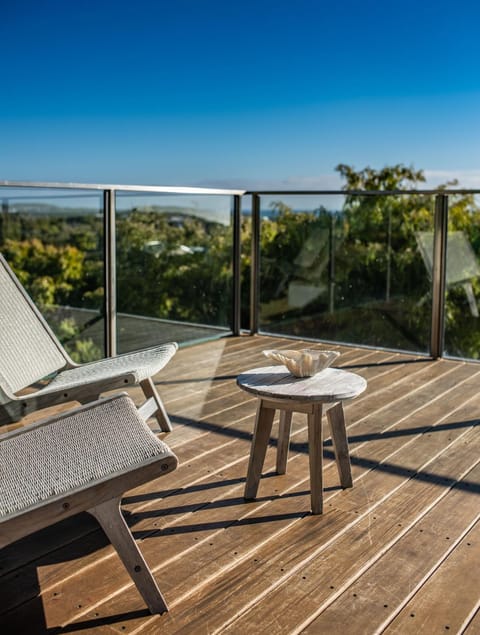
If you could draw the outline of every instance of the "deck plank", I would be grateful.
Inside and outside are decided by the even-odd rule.
[[[127,520],[170,605],[171,611],[165,616],[150,616],[110,545],[92,520],[85,514],[26,538],[2,551],[0,558],[0,632],[163,633],[212,633],[377,632],[408,632],[414,622],[419,633],[425,614],[436,609],[449,578],[462,580],[462,571],[474,562],[480,571],[472,534],[478,506],[468,502],[479,493],[478,389],[480,365],[341,346],[314,345],[319,348],[335,348],[342,353],[336,365],[366,377],[369,385],[365,393],[345,405],[354,481],[354,489],[341,491],[328,433],[324,443],[325,514],[314,518],[310,513],[306,417],[295,414],[292,424],[292,440],[286,476],[274,475],[277,426],[275,421],[257,501],[244,503],[243,493],[256,401],[235,386],[236,375],[252,367],[265,365],[264,349],[312,347],[312,343],[260,336],[221,339],[181,350],[155,379],[175,427],[166,439],[181,461],[175,472],[127,493],[122,504]],[[452,629],[460,624],[473,634],[478,623],[478,597],[472,592],[466,602],[450,602],[450,613],[439,613],[438,627],[444,629],[447,617],[455,616]],[[142,392],[132,388],[131,395],[140,404]],[[401,575],[390,575],[404,564]],[[448,542],[443,534],[447,527],[451,535]],[[472,572],[471,585],[479,583]]]
[[[469,616],[465,621],[466,623],[465,629],[461,631],[462,635],[477,635],[480,631],[480,599],[478,599],[476,609],[472,617]]]
[[[455,589],[468,596],[469,605],[461,607],[460,614],[464,619],[478,600],[479,568],[467,573],[467,581],[458,577],[461,567],[466,565],[465,560],[456,561],[457,581],[449,568],[446,572],[442,564],[464,539],[467,525],[477,523],[480,513],[476,505],[472,505],[473,493],[464,487],[466,479],[471,482],[478,482],[480,478],[480,467],[478,463],[464,478],[459,480],[443,498],[434,504],[430,511],[410,528],[353,584],[314,621],[301,632],[310,635],[328,631],[334,633],[349,633],[353,622],[358,632],[374,632],[392,622],[385,632],[399,633],[434,632],[441,632],[449,622],[440,618],[436,603],[441,603],[443,616],[460,607]],[[425,582],[441,566],[443,585],[437,580],[438,573],[427,583]],[[438,595],[430,596],[427,589],[434,589],[435,593],[445,591],[443,600]],[[450,628],[456,633],[461,624],[455,623],[450,618]],[[414,591],[422,587],[421,596],[428,595],[423,600]],[[478,560],[480,554],[477,547],[476,553],[470,554]],[[406,603],[409,596],[415,597]],[[464,547],[463,556],[468,551]]]
[[[384,632],[390,634],[416,633],[429,630],[433,633],[449,631],[456,633],[461,631],[465,623],[465,616],[470,614],[478,606],[480,583],[480,567],[473,564],[480,561],[480,522],[477,514],[477,523],[457,541],[455,527],[451,528],[454,522],[450,513],[451,524],[444,529],[443,539],[456,540],[456,543],[446,558],[415,595],[406,605]]]
[[[278,541],[270,540],[254,554],[258,563],[247,561],[236,567],[234,574],[218,576],[208,588],[201,589],[191,601],[196,606],[195,625],[206,628],[206,623],[211,632],[228,632],[225,627],[229,616],[239,614],[252,601],[252,610],[240,623],[235,623],[232,632],[260,632],[264,629],[280,633],[291,633],[296,620],[303,621],[324,594],[326,601],[344,585],[349,584],[355,567],[364,568],[366,558],[374,558],[388,537],[404,531],[405,524],[413,522],[410,516],[423,513],[425,504],[422,493],[427,497],[444,495],[441,486],[442,472],[464,471],[465,457],[470,455],[471,449],[459,442],[457,452],[444,453],[429,465],[424,465],[424,449],[418,443],[412,448],[404,448],[397,453],[397,459],[408,458],[410,465],[417,463],[424,472],[438,474],[436,479],[401,477],[395,471],[369,470],[356,484],[354,498],[356,502],[352,513],[350,499],[346,513],[342,509],[345,498],[351,499],[350,491],[327,495],[326,500],[336,499],[331,512],[327,505],[327,513],[316,523],[311,516],[303,518],[304,525],[297,523],[290,534],[283,535],[285,548],[279,549]],[[188,631],[191,616],[179,610],[175,614],[175,629],[180,624]],[[276,605],[282,607],[282,627],[276,623],[278,616],[271,608]],[[458,432],[458,436],[469,434],[480,449],[473,430]],[[327,525],[330,513],[339,515],[332,527]],[[286,502],[281,505],[276,506],[285,512]],[[342,565],[342,555],[346,553],[348,558]],[[315,529],[307,533],[307,524]],[[341,545],[334,549],[332,542]],[[204,616],[205,624],[200,620]]]
[[[287,511],[285,503],[284,501],[282,504],[282,511],[285,513]],[[423,453],[423,452],[421,449],[420,452],[421,456]],[[218,560],[216,563],[218,569]],[[382,475],[382,480],[383,482],[384,478]],[[447,432],[445,432],[445,434],[450,434]],[[216,544],[216,545],[218,549],[218,544]],[[218,553],[218,551],[215,552]],[[305,477],[305,472],[304,475]],[[237,544],[236,542],[235,544]]]

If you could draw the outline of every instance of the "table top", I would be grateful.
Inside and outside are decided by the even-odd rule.
[[[294,376],[282,365],[250,369],[237,377],[237,384],[240,388],[257,396],[274,399],[281,399],[305,402],[334,402],[355,397],[366,389],[367,383],[365,379],[358,375],[341,369],[327,368],[311,377],[299,378]]]

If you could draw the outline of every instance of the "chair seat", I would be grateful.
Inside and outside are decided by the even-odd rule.
[[[92,362],[83,364],[77,367],[61,371],[43,388],[38,391],[43,394],[52,393],[64,390],[68,390],[88,384],[94,384],[103,382],[112,382],[116,378],[120,378],[130,373],[134,378],[135,383],[139,383],[157,373],[163,368],[175,353],[177,349],[176,343],[169,343],[150,348]]]
[[[62,415],[4,435],[0,443],[0,520],[7,520],[14,516],[28,511],[108,480],[113,477],[172,456],[168,446],[156,437],[139,415],[132,401],[125,394],[79,409],[70,415]]]

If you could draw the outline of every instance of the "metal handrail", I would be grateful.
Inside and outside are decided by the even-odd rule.
[[[142,192],[155,193],[186,194],[215,195],[244,195],[246,190],[197,187],[171,186],[132,185],[110,184],[98,184],[47,182],[36,182],[20,181],[0,180],[0,187],[21,188],[63,189],[98,190]]]
[[[298,189],[252,190],[233,188],[218,188],[183,186],[165,186],[122,184],[100,184],[65,182],[49,182],[0,180],[0,187],[23,188],[92,190],[109,190],[156,193],[222,195],[255,195],[264,196],[281,195],[288,196],[329,195],[362,196],[423,195],[435,195],[439,194],[454,195],[480,194],[480,189],[471,189],[467,188],[455,189],[451,188],[384,190],[349,190],[345,189],[335,190]]]
[[[282,195],[287,196],[328,195],[361,196],[380,196],[419,195],[437,195],[441,194],[452,195],[459,195],[480,194],[480,189],[445,189],[440,189],[380,190],[286,190],[263,190],[245,191],[244,195],[256,195],[265,196]]]

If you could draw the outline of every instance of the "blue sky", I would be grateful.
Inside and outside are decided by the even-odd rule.
[[[461,185],[480,188],[480,39],[478,35],[480,3],[472,1],[381,1],[245,0],[238,2],[205,0],[109,1],[30,0],[4,3],[0,28],[2,71],[0,102],[0,179],[176,185],[215,185],[255,188],[340,186],[334,167],[341,162],[360,168],[402,163],[424,169],[431,185],[458,176]]]

